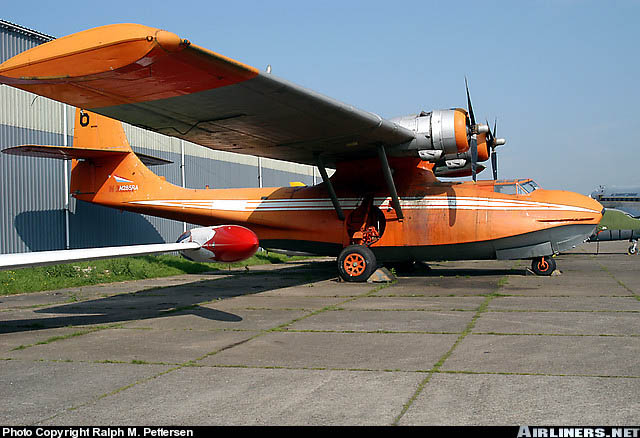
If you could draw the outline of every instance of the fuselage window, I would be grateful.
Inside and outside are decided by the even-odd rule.
[[[514,183],[512,184],[505,184],[495,185],[494,187],[494,191],[498,193],[508,194],[513,195],[517,194],[516,184]]]

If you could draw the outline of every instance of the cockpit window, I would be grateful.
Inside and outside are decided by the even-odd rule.
[[[515,180],[507,181],[503,180],[495,183],[494,187],[494,191],[498,193],[508,194],[513,195],[527,195],[540,188],[533,180]]]
[[[525,193],[526,194],[527,194],[531,193],[539,188],[539,187],[534,181],[530,180],[526,182],[519,185]]]
[[[511,183],[513,184],[496,184],[494,187],[494,191],[498,193],[513,195],[517,194],[517,188],[515,183]]]

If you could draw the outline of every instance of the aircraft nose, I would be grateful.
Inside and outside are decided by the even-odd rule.
[[[575,223],[579,223],[587,225],[597,225],[600,221],[604,212],[603,206],[596,200],[588,196],[568,191],[550,191],[546,197],[547,201],[560,207],[556,211],[558,215],[555,220]]]
[[[584,204],[584,208],[585,208],[599,212],[597,213],[598,215],[597,219],[598,223],[601,219],[604,212],[604,207],[595,199],[590,197],[584,196],[583,195],[585,206]]]
[[[604,207],[596,200],[591,197],[575,193],[573,193],[569,200],[569,204],[573,206],[577,207],[587,213],[589,217],[593,217],[593,223],[595,224],[599,223],[601,219],[604,212]]]

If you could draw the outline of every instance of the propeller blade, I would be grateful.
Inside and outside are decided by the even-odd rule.
[[[491,154],[491,161],[493,176],[494,180],[497,180],[498,173],[497,170],[497,154],[494,149]]]
[[[467,99],[468,107],[469,114],[471,122],[471,126],[476,125],[475,117],[473,111],[471,101],[468,84],[467,78],[465,76],[465,83]]]
[[[494,118],[494,124],[493,131],[491,131],[491,161],[494,181],[498,179],[497,158],[496,148],[497,144],[496,140],[497,130],[497,118]]]
[[[475,183],[477,179],[477,140],[473,139],[471,141],[471,155],[472,161],[471,165],[472,173],[472,179]],[[476,129],[475,128],[476,123],[471,101],[467,78],[465,76],[465,86],[467,99],[468,109],[472,129]]]
[[[477,164],[478,156],[477,141],[476,139],[472,139],[471,144],[471,155],[472,161],[471,165],[472,173],[472,178],[474,182],[476,181],[477,171]]]

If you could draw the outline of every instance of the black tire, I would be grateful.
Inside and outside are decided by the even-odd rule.
[[[637,254],[637,247],[635,245],[631,245],[628,249],[628,253],[629,255],[633,255]]]
[[[339,255],[337,260],[338,264],[338,271],[340,276],[344,281],[351,282],[365,282],[377,268],[376,258],[372,251],[368,247],[361,245],[350,245],[343,249]]]
[[[537,275],[542,276],[549,276],[555,271],[556,267],[556,262],[552,257],[548,256],[533,258],[531,267],[532,271]]]

